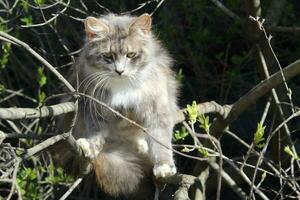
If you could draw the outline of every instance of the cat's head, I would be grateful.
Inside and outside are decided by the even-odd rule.
[[[100,18],[90,17],[86,18],[85,23],[85,30],[87,38],[87,42],[85,57],[88,64],[87,66],[89,73],[94,73],[101,72],[112,79],[119,79],[134,78],[147,64],[153,55],[153,49],[151,49],[152,42],[151,29],[151,16],[148,14],[144,14],[138,17],[124,16],[110,14]]]

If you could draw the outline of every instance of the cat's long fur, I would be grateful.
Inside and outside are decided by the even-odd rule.
[[[71,80],[76,86],[76,71],[78,72],[80,85],[79,90],[104,102],[114,109],[145,127],[153,138],[164,144],[167,148],[158,143],[138,128],[88,98],[83,98],[79,105],[79,115],[73,133],[91,161],[94,170],[99,183],[104,190],[111,195],[116,196],[121,194],[126,195],[133,193],[146,181],[150,180],[153,173],[156,177],[169,176],[176,172],[171,149],[172,131],[175,122],[177,107],[177,83],[171,69],[172,59],[162,45],[153,35],[151,31],[151,19],[149,15],[145,14],[139,17],[113,15],[109,14],[96,19],[91,17],[87,18],[85,25],[87,41],[78,61]],[[104,55],[111,51],[114,55],[113,60],[108,61],[109,55]],[[64,162],[70,164],[69,157],[65,155]]]

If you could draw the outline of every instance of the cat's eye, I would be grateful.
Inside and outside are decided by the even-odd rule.
[[[107,59],[113,59],[113,54],[109,52],[105,53],[103,53],[102,56]]]
[[[133,58],[136,57],[136,53],[134,52],[130,52],[125,55],[129,58]]]

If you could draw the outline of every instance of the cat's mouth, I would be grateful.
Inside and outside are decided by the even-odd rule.
[[[128,76],[125,72],[121,72],[113,71],[115,72],[111,73],[111,78],[115,79],[119,79],[124,80],[128,78]]]

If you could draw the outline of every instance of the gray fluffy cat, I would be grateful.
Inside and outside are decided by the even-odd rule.
[[[85,30],[87,37],[87,42],[76,65],[80,83],[79,90],[104,102],[112,108],[146,128],[151,137],[138,128],[127,121],[117,116],[106,108],[87,98],[80,102],[78,118],[73,133],[84,152],[85,156],[89,159],[99,183],[104,191],[114,196],[131,194],[137,191],[146,177],[150,180],[153,174],[156,178],[171,176],[175,174],[176,170],[171,149],[172,131],[177,113],[177,105],[176,101],[177,91],[177,83],[171,70],[172,60],[167,52],[153,35],[151,31],[151,17],[147,13],[137,17],[108,14],[99,18],[89,17],[85,20]],[[59,155],[65,162],[69,162],[65,152],[65,156]]]

